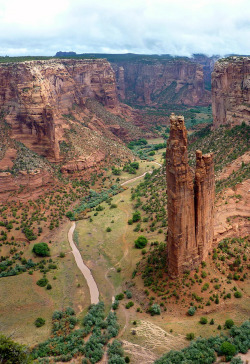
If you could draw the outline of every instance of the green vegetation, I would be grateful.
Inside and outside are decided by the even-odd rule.
[[[109,313],[106,319],[104,313],[104,304],[101,302],[96,305],[91,305],[86,316],[84,318],[82,322],[83,328],[75,329],[75,327],[78,321],[72,308],[68,308],[64,311],[55,311],[52,320],[52,330],[51,337],[44,342],[39,344],[33,349],[32,354],[33,359],[53,357],[54,361],[62,361],[66,362],[77,356],[82,355],[92,363],[98,362],[102,357],[104,353],[104,347],[112,337],[117,336],[119,329],[117,322],[116,314],[112,312]],[[118,356],[118,350],[119,344],[115,343],[110,349],[110,356],[117,354]],[[90,334],[90,336],[87,342],[85,343],[84,338]],[[123,355],[121,352],[121,358]]]
[[[144,248],[147,244],[147,238],[144,236],[139,236],[135,241],[134,243],[136,248],[139,249],[140,249]]]
[[[34,323],[37,328],[38,326],[38,328],[43,326],[44,324],[45,326],[45,319],[44,319],[40,317],[38,317],[35,321],[35,323]]]
[[[250,321],[246,321],[239,327],[233,326],[229,332],[229,336],[223,335],[219,336],[211,337],[207,339],[203,338],[200,338],[195,341],[192,341],[188,347],[183,349],[179,351],[175,351],[171,350],[169,353],[165,354],[159,359],[155,361],[155,364],[181,364],[188,363],[205,364],[203,363],[210,364],[215,363],[216,359],[215,352],[219,356],[225,355],[227,361],[231,359],[237,352],[246,353],[250,348]]]
[[[74,208],[74,210],[70,216],[69,215],[70,220],[76,220],[81,218],[81,213],[84,213],[86,209],[91,209],[97,206],[104,201],[110,200],[110,196],[113,196],[117,194],[121,191],[122,191],[121,187],[117,185],[113,185],[110,189],[106,190],[103,190],[99,193],[95,191],[90,189],[89,191],[89,195],[83,198],[81,202],[78,206]]]
[[[28,348],[15,342],[3,335],[0,335],[0,362],[4,364],[27,364],[32,363],[32,362]]]
[[[34,244],[32,251],[33,252],[38,256],[43,257],[50,256],[50,250],[47,243],[42,243],[44,242],[40,243]]]

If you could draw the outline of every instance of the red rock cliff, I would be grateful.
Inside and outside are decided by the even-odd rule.
[[[183,104],[191,106],[200,105],[208,105],[210,102],[210,92],[204,89],[204,76],[202,66],[193,62],[181,60],[161,61],[156,60],[142,61],[128,61],[112,63],[113,68],[115,69],[119,92],[121,98],[125,97],[129,101],[136,104],[148,105],[152,105],[168,103],[173,104]],[[121,72],[121,66],[125,72]]]
[[[184,123],[184,117],[172,114],[170,118],[170,136],[168,140],[166,156],[166,169],[167,187],[168,203],[167,207],[168,211],[168,234],[167,243],[168,269],[170,276],[174,277],[179,275],[186,271],[194,268],[200,262],[205,259],[212,245],[213,237],[214,190],[213,156],[211,154],[202,156],[201,152],[197,150],[196,159],[197,163],[195,181],[195,189],[191,170],[188,164],[187,147],[187,132]]]
[[[105,60],[48,60],[46,61],[33,61],[18,63],[0,64],[0,110],[4,110],[6,114],[6,121],[12,126],[12,137],[22,142],[31,149],[39,154],[56,161],[60,159],[59,142],[63,137],[63,130],[69,128],[63,115],[67,115],[74,105],[83,106],[87,99],[93,99],[98,101],[104,105],[108,109],[115,109],[118,105],[114,72],[109,63]]]
[[[212,97],[213,119],[213,126],[216,128],[224,124],[231,124],[232,126],[240,124],[244,121],[250,124],[250,57],[228,57],[230,58],[220,60],[216,62],[212,76]]]

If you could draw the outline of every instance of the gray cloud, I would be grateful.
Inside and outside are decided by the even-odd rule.
[[[95,52],[123,53],[127,52],[189,55],[193,53],[220,54],[236,53],[241,54],[250,54],[250,0],[244,0],[141,0],[45,0],[38,2],[27,0],[0,0],[0,55],[54,55],[56,51]]]

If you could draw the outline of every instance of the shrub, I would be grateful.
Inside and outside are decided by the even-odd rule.
[[[141,215],[139,211],[135,211],[133,214],[132,218],[133,222],[137,222],[138,221],[141,219]]]
[[[40,327],[44,325],[45,323],[45,319],[44,319],[40,317],[38,317],[35,321],[35,325],[36,327]]]
[[[227,361],[231,359],[236,353],[236,351],[237,351],[235,346],[229,342],[227,341],[226,341],[222,343],[220,349],[220,353],[224,355],[225,355]]]
[[[233,325],[234,327],[234,321],[231,319],[229,319],[225,321],[225,328],[230,329]]]
[[[48,243],[36,243],[38,244],[34,244],[32,251],[33,252],[38,256],[44,257],[49,256],[50,256],[50,250],[47,244]]]
[[[194,339],[195,335],[194,333],[187,333],[186,335],[186,339],[190,341]]]
[[[46,288],[47,290],[51,290],[52,288],[51,284],[48,284]]]
[[[126,296],[128,299],[132,298],[132,292],[128,290],[126,292]]]
[[[129,301],[126,305],[126,307],[125,305],[126,309],[128,309],[133,306],[134,306],[134,302],[133,301]]]
[[[149,309],[149,311],[151,315],[152,316],[156,315],[160,315],[161,314],[161,310],[159,305],[157,304],[153,304]]]
[[[124,294],[122,293],[119,294],[115,296],[115,300],[122,300],[124,298]]]
[[[235,298],[241,298],[242,297],[242,293],[238,291],[237,290],[234,294]]]
[[[240,357],[236,357],[232,358],[232,360],[230,362],[230,364],[244,364],[244,363],[241,359]]]
[[[119,305],[119,301],[117,300],[116,299],[112,305],[112,309],[114,310],[118,309]]]
[[[37,285],[41,287],[45,287],[48,283],[48,279],[45,277],[44,277],[40,279],[36,282]]]
[[[111,232],[112,229],[109,227],[107,227],[106,232]]]
[[[197,309],[193,306],[191,306],[188,310],[188,315],[193,316],[195,314],[196,310]]]
[[[9,338],[3,335],[0,335],[0,344],[1,362],[4,363],[23,363],[28,364],[32,363],[32,361],[29,355],[29,353],[28,349],[24,346],[17,343],[13,341]]]
[[[147,244],[148,241],[146,237],[144,236],[139,236],[135,241],[134,243],[136,248],[139,249],[140,249],[144,248]]]
[[[199,322],[203,325],[206,324],[207,324],[208,321],[206,317],[201,317]]]

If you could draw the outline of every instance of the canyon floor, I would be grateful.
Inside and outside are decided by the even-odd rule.
[[[233,293],[233,285],[245,293],[242,298],[225,301],[221,299],[219,304],[201,308],[192,317],[187,315],[190,298],[185,303],[175,304],[170,300],[167,310],[162,312],[160,316],[152,316],[147,312],[147,298],[144,285],[140,275],[132,279],[135,268],[142,258],[142,250],[134,248],[134,240],[145,232],[134,231],[135,225],[127,225],[134,211],[134,203],[131,199],[131,189],[135,189],[144,178],[145,173],[159,168],[159,164],[163,163],[162,156],[164,149],[159,149],[154,156],[154,161],[140,161],[136,176],[124,172],[119,176],[120,184],[124,184],[124,191],[112,197],[112,203],[115,207],[111,208],[110,204],[102,203],[103,210],[96,213],[95,209],[88,213],[85,218],[76,222],[76,228],[74,234],[74,239],[84,262],[90,269],[99,289],[100,299],[105,302],[106,311],[110,308],[114,296],[128,289],[134,294],[131,299],[124,298],[120,303],[117,313],[120,326],[120,332],[118,338],[122,340],[126,355],[130,357],[132,363],[153,363],[155,359],[170,349],[180,349],[188,345],[185,334],[193,332],[197,338],[200,335],[204,337],[218,334],[217,325],[223,326],[226,319],[232,318],[236,324],[240,324],[249,317],[249,285],[245,282],[236,281],[229,286]],[[79,318],[83,318],[90,303],[89,289],[86,282],[76,264],[68,240],[68,232],[72,223],[66,220],[60,226],[52,231],[46,230],[39,239],[43,241],[51,241],[51,258],[57,262],[58,269],[47,273],[49,281],[52,285],[52,290],[47,290],[36,285],[36,281],[41,277],[40,272],[36,271],[31,275],[26,273],[11,277],[1,278],[0,283],[0,289],[4,294],[5,299],[0,301],[0,327],[2,332],[13,337],[17,341],[32,346],[44,340],[49,336],[51,329],[50,321],[53,311],[70,306],[74,307]],[[249,186],[249,181],[245,181],[230,198],[230,192],[218,199],[217,203],[220,219],[216,222],[222,224],[224,231],[220,237],[227,236],[226,232],[243,224],[239,219],[234,224],[228,220],[229,215],[237,215],[237,211],[244,207]],[[157,232],[148,230],[146,235],[148,240],[146,251],[150,250],[149,245],[156,240],[160,243],[164,243],[166,238],[163,228]],[[207,264],[207,272],[210,280],[219,275],[210,260]],[[208,320],[214,319],[215,325],[199,325],[199,320],[204,314]],[[40,328],[35,328],[34,322],[37,317],[43,317],[47,324]],[[225,199],[229,201],[231,214],[223,214],[223,206]],[[25,246],[27,257],[32,255],[33,242]],[[134,306],[128,309],[124,306],[132,299]],[[117,177],[107,172],[110,176],[111,182],[115,182]],[[227,288],[226,280],[221,279],[222,288]],[[193,293],[200,292],[201,287],[193,287]],[[151,141],[151,143],[158,143],[163,141],[159,138]],[[81,363],[81,358],[71,361],[75,363]],[[181,294],[180,301],[185,299],[185,295]],[[60,253],[64,253],[65,257],[60,258]],[[237,199],[234,194],[243,196]],[[159,297],[153,294],[157,302]]]

